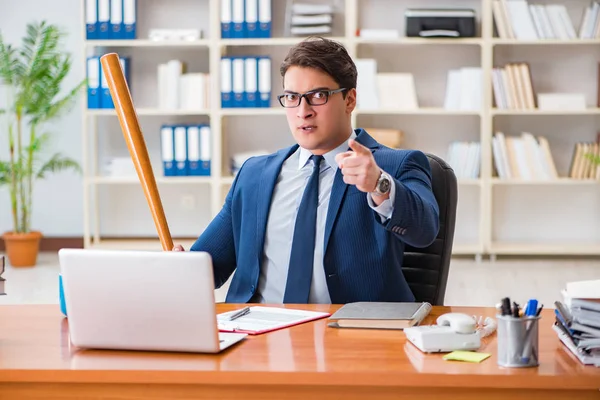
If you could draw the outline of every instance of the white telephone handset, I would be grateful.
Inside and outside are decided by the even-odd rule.
[[[403,329],[410,342],[422,351],[430,353],[437,352],[448,352],[458,350],[478,350],[481,344],[480,339],[494,331],[496,324],[494,320],[486,317],[484,329],[477,330],[478,322],[474,317],[461,313],[449,313],[440,316],[437,320],[437,325],[431,325],[417,326]]]
[[[437,325],[442,326],[449,326],[454,332],[458,333],[467,334],[472,333],[476,331],[476,322],[474,318],[466,314],[460,313],[449,313],[439,316],[437,320]]]

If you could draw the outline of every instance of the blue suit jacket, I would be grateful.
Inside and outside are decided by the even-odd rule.
[[[393,216],[382,225],[379,215],[369,207],[365,193],[358,190],[355,186],[345,184],[339,168],[334,179],[325,225],[324,243],[324,266],[331,303],[338,304],[359,301],[414,301],[414,297],[405,279],[401,268],[405,243],[417,247],[426,247],[434,241],[439,229],[439,210],[431,188],[431,175],[428,159],[421,151],[393,150],[379,144],[362,129],[356,129],[357,141],[370,149],[378,166],[395,178],[395,201]],[[194,251],[205,251],[211,254],[214,268],[215,286],[220,287],[237,268],[225,301],[235,303],[245,303],[252,299],[258,284],[268,214],[273,190],[283,163],[299,146],[295,145],[267,156],[254,157],[247,160],[237,174],[222,209],[190,249]]]

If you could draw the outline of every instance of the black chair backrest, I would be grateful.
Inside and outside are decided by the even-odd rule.
[[[439,231],[437,237],[431,245],[425,248],[417,248],[406,245],[403,262],[403,273],[417,301],[424,301],[429,302],[433,305],[443,305],[452,252],[455,227],[458,196],[457,178],[452,168],[443,159],[431,154],[426,154],[430,163],[432,178],[432,188],[439,207]]]

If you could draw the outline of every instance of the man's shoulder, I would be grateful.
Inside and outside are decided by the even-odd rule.
[[[420,150],[408,149],[398,149],[390,148],[381,144],[378,150],[375,154],[375,156],[383,159],[388,162],[395,164],[400,164],[409,159],[416,159],[422,161],[427,160],[426,156],[424,152]]]

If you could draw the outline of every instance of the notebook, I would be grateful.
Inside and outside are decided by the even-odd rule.
[[[430,313],[432,307],[430,303],[424,302],[407,303],[397,302],[355,302],[346,304],[336,311],[329,319],[333,321],[329,326],[339,328],[359,328],[382,329],[402,329],[420,324],[423,319]]]

